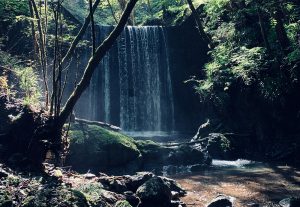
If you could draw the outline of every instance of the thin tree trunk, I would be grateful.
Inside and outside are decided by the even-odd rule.
[[[42,65],[40,61],[37,59],[39,59],[37,54],[38,54],[39,49],[36,42],[36,37],[35,26],[34,21],[31,21],[31,27],[32,39],[33,43],[34,53],[33,55],[35,60],[38,62],[40,62],[40,65]],[[30,16],[33,20],[34,19],[34,15],[30,0],[28,2],[30,14]]]
[[[126,0],[118,0],[120,7],[121,10],[124,11],[126,6]],[[134,25],[134,13],[133,15],[134,11],[132,11],[129,18],[128,19],[128,24],[130,25]]]
[[[92,0],[89,0],[90,15],[91,19],[90,17],[91,21],[91,25],[92,39],[92,53],[94,56],[96,47],[95,38],[95,31],[94,18],[92,4]]]
[[[197,25],[198,30],[201,37],[204,41],[208,43],[209,47],[212,47],[212,42],[210,38],[206,33],[204,30],[204,28],[202,24],[201,19],[199,15],[192,2],[192,0],[187,0],[189,7],[191,10]]]
[[[31,0],[31,5],[35,14],[37,21],[38,30],[40,38],[39,39],[40,45],[39,47],[41,51],[42,67],[42,71],[44,84],[45,90],[46,104],[46,108],[48,108],[49,100],[49,93],[47,81],[47,63],[45,51],[45,45],[44,36],[42,31],[43,31],[42,29],[40,16],[36,5],[34,0]]]
[[[259,22],[261,33],[263,40],[265,46],[268,52],[270,52],[270,46],[269,42],[267,38],[266,31],[264,26],[263,19],[260,8],[258,6],[257,9],[257,13],[259,18]]]
[[[125,9],[118,24],[110,34],[102,43],[97,49],[94,56],[90,59],[82,77],[82,78],[67,101],[58,118],[57,122],[57,126],[58,128],[62,128],[64,123],[66,122],[70,114],[71,114],[76,103],[82,94],[86,89],[88,87],[93,74],[99,63],[102,59],[106,53],[112,46],[116,40],[122,32],[133,9],[137,1],[138,0],[130,0]]]
[[[59,64],[64,65],[69,59],[72,55],[78,44],[82,38],[86,31],[91,20],[91,15],[89,14],[86,18],[84,23],[81,28],[79,32],[71,44],[71,45],[69,49],[65,55],[62,59],[61,63]],[[92,9],[94,13],[100,2],[100,0],[96,0],[94,4]]]
[[[290,50],[290,42],[285,29],[283,19],[283,13],[281,10],[280,5],[276,5],[277,8],[276,9],[274,14],[274,18],[276,21],[275,29],[277,37],[278,40],[281,47],[285,54],[287,54]]]
[[[111,12],[116,24],[118,23],[118,20],[112,6],[110,2],[110,0],[107,0],[107,2],[110,8]]]

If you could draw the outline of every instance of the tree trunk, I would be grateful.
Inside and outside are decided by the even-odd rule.
[[[281,10],[280,4],[275,6],[277,7],[274,13],[274,18],[276,21],[275,29],[276,31],[277,38],[281,47],[285,54],[289,53],[290,49],[290,42],[285,29],[283,19],[283,13]]]
[[[127,19],[129,25],[134,25],[134,13],[133,15],[134,11],[132,11],[129,18],[128,17],[128,21]],[[118,0],[121,10],[124,11],[126,7],[126,0]]]
[[[88,87],[93,74],[99,63],[102,59],[106,53],[112,46],[116,40],[123,30],[132,11],[137,1],[138,0],[130,0],[126,7],[118,24],[115,28],[110,34],[102,43],[97,49],[94,56],[89,60],[88,65],[87,65],[82,78],[67,101],[59,116],[57,120],[57,126],[60,130],[72,112],[75,105],[78,100],[82,94],[86,89]]]
[[[211,48],[212,46],[212,42],[210,38],[206,33],[204,30],[204,28],[202,24],[201,19],[199,15],[192,2],[192,0],[187,0],[189,6],[192,12],[192,14],[194,17],[195,21],[197,25],[198,30],[201,37],[205,42],[207,42],[209,47]]]
[[[39,13],[36,5],[34,0],[30,0],[30,3],[35,14],[35,16],[37,20],[37,26],[39,34],[39,41],[40,45],[39,45],[41,57],[42,68],[42,72],[44,84],[45,89],[46,107],[47,108],[48,108],[49,98],[49,93],[47,81],[47,61],[45,49],[45,43],[41,21]]]
[[[89,0],[89,4],[90,12],[89,16],[92,18],[90,18],[91,20],[91,25],[92,41],[92,47],[93,45],[92,52],[93,56],[95,53],[96,46],[95,39],[95,28],[93,11],[92,0]]]
[[[116,24],[118,23],[118,20],[114,10],[110,2],[110,0],[107,0],[108,5],[110,8],[111,12]]]
[[[71,45],[65,56],[62,58],[61,65],[65,65],[71,56],[72,56],[75,49],[79,42],[82,38],[86,31],[91,20],[91,15],[89,14],[86,18],[84,23],[81,28],[78,34],[75,38],[71,44]],[[94,13],[100,2],[100,0],[96,0],[94,4],[93,5],[92,9],[92,13]]]
[[[259,22],[261,33],[263,39],[264,45],[266,48],[269,53],[270,51],[270,45],[268,41],[266,31],[264,25],[264,23],[261,11],[259,7],[257,7],[257,13],[259,18]]]

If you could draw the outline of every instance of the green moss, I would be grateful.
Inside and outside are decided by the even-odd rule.
[[[81,172],[83,172],[89,169],[96,172],[100,170],[104,170],[108,168],[124,166],[128,164],[132,161],[136,161],[141,155],[141,154],[135,143],[133,138],[127,136],[117,132],[111,131],[95,125],[80,124],[76,123],[71,126],[70,135],[70,153],[67,160],[69,161],[68,164],[71,165]]]
[[[71,127],[70,134],[71,141],[72,141],[79,144],[84,142],[87,139],[93,139],[101,146],[115,144],[120,144],[136,151],[138,151],[138,149],[133,138],[127,136],[117,132],[111,131],[95,125],[75,124],[74,123]]]

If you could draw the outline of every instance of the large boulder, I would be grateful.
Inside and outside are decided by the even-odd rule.
[[[217,159],[227,159],[230,157],[231,143],[230,141],[224,134],[220,133],[210,133],[207,138],[207,140],[202,143],[202,148],[207,150],[207,151],[211,156],[212,158]]]
[[[133,139],[120,133],[113,131],[105,129],[96,125],[80,124],[76,123],[71,126],[70,135],[70,152],[66,159],[66,165],[70,165],[76,170],[85,172],[89,170],[96,172],[117,169],[121,167],[125,168],[128,164],[132,170],[137,170],[139,169],[141,154],[136,145]]]
[[[169,206],[171,202],[172,194],[170,189],[166,182],[161,178],[159,177],[153,177],[138,188],[136,193],[137,195],[141,200],[142,205],[140,206],[151,206],[149,205],[155,206],[155,205],[159,204],[159,206]]]

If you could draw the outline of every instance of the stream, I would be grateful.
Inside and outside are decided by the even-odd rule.
[[[192,169],[192,166],[181,166],[177,167],[171,166],[164,166],[162,174],[176,180],[183,188],[187,190],[187,195],[181,199],[189,206],[204,207],[212,200],[219,195],[222,194],[234,197],[235,199],[234,203],[235,207],[241,207],[254,206],[258,204],[263,207],[280,207],[279,201],[286,198],[300,196],[300,169],[285,165],[278,165],[242,159],[234,160],[236,161],[220,160],[213,159],[211,166],[204,168],[200,166],[199,169]],[[179,134],[176,136],[165,136],[151,137],[150,139],[165,144],[186,142],[190,139],[186,138],[192,136]],[[140,137],[137,139],[149,139],[147,137]]]
[[[236,207],[255,206],[254,204],[259,204],[259,206],[278,206],[279,201],[286,198],[300,195],[300,170],[289,166],[279,166],[245,160],[228,161],[218,160],[213,160],[212,166],[199,172],[192,173],[188,172],[169,176],[179,182],[187,191],[187,195],[182,200],[189,206],[203,207],[218,195],[223,194],[234,197]]]

